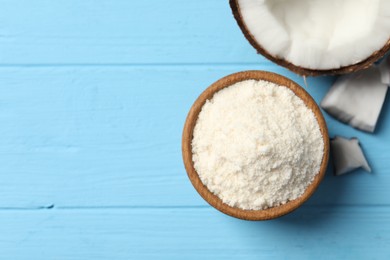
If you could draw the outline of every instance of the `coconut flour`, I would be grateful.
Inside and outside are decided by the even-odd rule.
[[[319,171],[323,156],[324,144],[318,123],[313,112],[290,89],[265,81],[247,80],[235,84],[219,91],[203,105],[193,132],[192,149],[194,166],[200,178],[207,188],[228,205],[248,210],[255,210],[264,209],[280,205],[301,196]]]

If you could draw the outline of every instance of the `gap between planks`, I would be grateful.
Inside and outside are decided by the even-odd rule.
[[[183,210],[202,209],[207,209],[214,210],[211,206],[207,205],[189,206],[182,205],[174,206],[153,206],[149,205],[141,206],[125,206],[127,205],[119,206],[121,205],[115,206],[57,206],[54,204],[50,204],[45,206],[27,207],[0,207],[0,211],[24,211],[47,210],[136,210],[140,209],[145,210],[152,210],[159,209],[166,210],[179,209]],[[305,205],[300,207],[300,209],[317,209],[326,208],[324,209],[333,208],[343,208],[341,207],[350,208],[383,208],[390,207],[390,204],[354,204],[324,204],[322,205]]]
[[[278,67],[274,64],[269,62],[257,62],[259,63],[251,62],[246,63],[244,62],[238,62],[220,63],[207,62],[203,63],[53,63],[31,64],[0,64],[0,68],[42,68],[71,67],[173,67],[173,68],[186,66],[187,67],[231,67],[240,66],[253,68],[253,66],[270,67]]]

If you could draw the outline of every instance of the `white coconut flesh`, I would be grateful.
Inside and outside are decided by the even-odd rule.
[[[318,70],[336,69],[358,63],[366,59],[383,47],[390,38],[390,0],[237,0],[238,8],[246,28],[253,39],[267,52],[274,57],[285,60],[299,67]]]

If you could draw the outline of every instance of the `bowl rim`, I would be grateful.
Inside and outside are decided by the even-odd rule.
[[[270,72],[255,70],[250,71],[244,71],[231,74],[220,79],[209,86],[196,100],[192,106],[187,116],[184,126],[182,137],[182,153],[184,165],[189,179],[196,190],[205,201],[218,210],[233,217],[245,220],[267,220],[279,217],[289,213],[296,209],[309,199],[321,182],[325,174],[329,158],[329,136],[325,120],[320,109],[312,97],[300,86],[295,82],[281,75]],[[313,181],[299,198],[288,202],[282,205],[262,210],[246,210],[230,206],[222,202],[220,198],[214,194],[204,185],[194,167],[192,157],[192,147],[193,131],[200,112],[205,102],[213,96],[218,91],[222,89],[238,82],[251,79],[256,80],[263,80],[275,83],[286,87],[293,91],[295,95],[302,99],[308,108],[312,110],[318,122],[324,143],[324,151],[320,169]]]

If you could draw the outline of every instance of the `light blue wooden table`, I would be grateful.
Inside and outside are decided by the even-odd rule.
[[[180,0],[98,0],[0,0],[0,259],[294,259],[390,259],[390,102],[386,102],[377,131],[373,135],[357,131],[326,116],[330,133],[359,138],[373,170],[372,175],[361,171],[340,177],[333,177],[330,170],[318,191],[302,208],[280,219],[266,222],[247,222],[234,219],[216,211],[201,199],[188,181],[181,159],[181,132],[186,115],[192,103],[207,86],[221,77],[236,71],[258,69],[281,73],[303,85],[303,79],[257,55],[241,34],[233,18],[227,1],[219,0],[184,1]],[[309,78],[307,90],[319,102],[324,95],[334,78]]]

